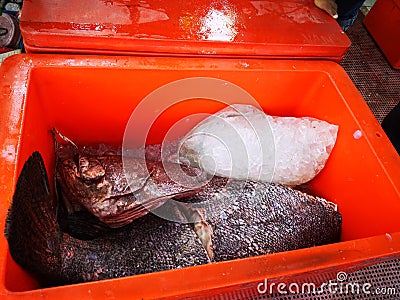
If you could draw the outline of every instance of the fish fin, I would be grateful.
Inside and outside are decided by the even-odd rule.
[[[78,152],[78,146],[71,140],[67,137],[62,134],[55,128],[53,128],[51,132],[52,132],[54,138],[55,146],[56,150],[58,150],[58,144],[57,137],[59,137],[66,142],[73,146],[76,152]]]
[[[214,251],[212,239],[213,233],[211,225],[206,221],[204,220],[200,220],[202,221],[199,221],[194,224],[194,228],[195,232],[207,254],[207,257],[211,263],[214,259]]]
[[[213,232],[212,227],[206,220],[206,213],[205,209],[201,208],[194,208],[184,203],[179,202],[175,202],[175,204],[182,215],[186,218],[186,222],[193,223],[194,228],[193,228],[205,251],[210,262],[214,261],[214,253],[212,237],[213,237]]]
[[[60,243],[61,239],[61,232],[56,220],[56,209],[50,192],[48,178],[43,160],[39,152],[34,152],[25,163],[18,179],[6,222],[5,235],[8,241],[9,249],[11,255],[14,260],[26,270],[36,275],[39,280],[44,280],[51,283],[58,280],[56,275],[61,269]]]

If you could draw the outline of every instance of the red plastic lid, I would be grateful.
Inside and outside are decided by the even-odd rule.
[[[350,41],[333,18],[316,7],[312,0],[291,0],[287,1],[273,0],[266,1],[228,0],[213,1],[209,0],[190,0],[186,1],[170,0],[145,0],[141,1],[123,0],[39,0],[37,1],[25,1],[20,24],[26,48],[30,52],[64,52],[122,54],[182,55],[187,56],[210,55],[214,56],[316,58],[340,60],[350,45]]]

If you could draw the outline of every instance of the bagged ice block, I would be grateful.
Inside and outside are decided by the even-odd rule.
[[[192,166],[196,166],[211,174],[239,179],[247,179],[293,185],[299,185],[312,179],[322,170],[335,144],[338,130],[338,126],[324,121],[309,117],[298,118],[292,117],[280,117],[267,115],[262,111],[253,106],[236,104],[228,107],[205,119],[187,134],[182,140],[179,154],[182,161],[188,160]]]

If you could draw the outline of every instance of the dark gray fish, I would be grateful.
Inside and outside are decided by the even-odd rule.
[[[342,219],[335,204],[279,184],[249,181],[229,180],[219,177],[214,177],[212,181],[194,196],[184,198],[188,202],[195,203],[204,208],[207,214],[205,219],[212,228],[212,244],[214,261],[222,261],[240,258],[334,243],[340,240]]]
[[[11,207],[9,211],[5,233],[8,240],[10,252],[13,259],[25,269],[33,273],[46,285],[57,285],[113,278],[203,264],[209,261],[206,253],[190,224],[176,223],[161,219],[151,213],[124,227],[104,235],[100,238],[85,241],[73,237],[61,231],[56,219],[56,206],[50,193],[48,179],[42,158],[36,151],[25,164],[18,180]]]
[[[42,279],[48,284],[64,284],[112,278],[203,264],[213,261],[222,261],[337,242],[340,240],[341,218],[334,205],[324,200],[310,196],[281,185],[256,182],[248,182],[215,177],[194,196],[179,199],[175,204],[168,201],[160,209],[166,206],[170,213],[194,224],[176,223],[164,220],[150,213],[121,228],[112,230],[90,240],[77,239],[62,230],[56,219],[56,206],[49,191],[47,176],[40,154],[35,152],[26,163],[19,178],[7,221],[6,234],[11,255],[16,262]],[[85,226],[84,222],[75,222],[74,225]],[[196,205],[204,207],[199,209]]]

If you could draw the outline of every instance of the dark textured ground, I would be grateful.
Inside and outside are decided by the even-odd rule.
[[[341,63],[342,66],[346,71],[364,98],[370,108],[379,122],[381,122],[387,114],[400,100],[400,70],[393,69],[387,61],[384,56],[371,37],[362,23],[363,16],[361,14],[347,33],[351,40],[352,44]]]

